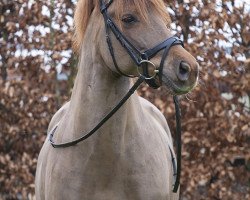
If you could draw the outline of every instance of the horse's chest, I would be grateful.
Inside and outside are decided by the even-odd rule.
[[[64,199],[69,194],[76,193],[76,199],[96,199],[100,200],[109,199],[139,199],[155,199],[159,200],[164,199],[170,195],[172,186],[173,178],[172,162],[166,135],[162,132],[156,132],[146,128],[143,135],[132,135],[135,134],[142,134],[137,132],[130,133],[130,137],[124,137],[122,142],[115,146],[101,143],[89,152],[87,148],[84,153],[75,151],[67,153],[57,154],[57,164],[53,167],[52,180],[50,188],[51,193],[55,193]],[[67,162],[64,161],[67,156]],[[59,184],[58,180],[61,180]]]
[[[156,200],[166,199],[171,192],[173,180],[173,173],[171,156],[168,142],[166,135],[158,135],[163,133],[150,132],[152,133],[147,132],[146,135],[138,137],[134,135],[130,138],[125,137],[123,143],[120,147],[120,152],[115,154],[109,153],[111,154],[102,153],[100,157],[97,156],[95,161],[89,167],[85,169],[87,173],[93,173],[93,170],[96,169],[96,182],[98,186],[97,195],[100,188],[105,188],[105,191],[117,197],[113,199],[141,199],[145,200],[147,199]],[[97,165],[94,163],[101,159],[102,161]],[[133,134],[141,134],[136,132]]]

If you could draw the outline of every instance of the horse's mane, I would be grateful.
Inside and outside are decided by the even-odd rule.
[[[79,0],[77,4],[74,17],[75,31],[73,42],[74,49],[77,53],[79,51],[85,32],[90,16],[93,10],[98,6],[98,10],[99,8],[99,0]],[[148,15],[148,7],[150,6],[154,6],[158,12],[159,12],[166,24],[167,26],[170,22],[170,19],[168,13],[166,12],[166,8],[163,0],[114,0],[115,8],[116,8],[115,13],[115,17],[119,18],[121,13],[123,13],[123,10],[128,7],[133,6],[140,15],[144,21],[147,21]]]

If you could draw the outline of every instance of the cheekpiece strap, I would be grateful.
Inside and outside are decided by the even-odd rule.
[[[102,14],[107,11],[108,7],[112,4],[113,0],[109,0],[109,2],[108,3],[104,3],[104,1],[102,0],[98,1],[100,2],[100,11]]]

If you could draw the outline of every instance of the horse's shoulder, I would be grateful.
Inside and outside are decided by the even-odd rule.
[[[153,104],[144,98],[140,97],[140,101],[144,109],[153,117],[158,121],[165,126],[166,124],[167,126],[167,122],[164,116],[160,110]]]
[[[142,97],[140,97],[140,101],[144,108],[145,109],[146,109],[151,112],[154,112],[158,115],[162,117],[160,118],[164,118],[164,116],[161,112],[156,106],[146,99]]]
[[[49,124],[48,131],[48,133],[58,124],[66,112],[69,106],[69,103],[71,102],[66,102],[53,116]]]
[[[142,105],[144,110],[146,111],[148,119],[149,117],[155,121],[156,122],[158,122],[158,125],[162,128],[163,128],[168,137],[170,143],[168,144],[172,144],[172,138],[171,134],[167,121],[165,117],[162,113],[157,107],[147,100],[141,97],[140,98],[141,105]]]

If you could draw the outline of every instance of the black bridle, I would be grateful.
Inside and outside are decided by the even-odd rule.
[[[116,38],[125,49],[137,66],[142,68],[144,74],[139,74],[144,76],[147,84],[151,87],[156,89],[161,86],[162,72],[165,60],[171,47],[177,45],[182,45],[183,47],[183,42],[179,38],[174,36],[167,39],[161,43],[154,47],[143,52],[142,52],[135,47],[122,33],[113,21],[111,17],[109,16],[107,11],[109,6],[112,4],[113,0],[110,0],[107,4],[102,0],[100,0],[100,10],[104,18],[106,31],[106,38],[110,53],[115,67],[118,73],[125,76],[130,77],[134,77],[134,75],[128,75],[123,72],[118,66],[114,53],[112,42],[110,38],[110,31],[112,31]],[[155,65],[149,60],[154,57],[157,53],[164,49],[164,51],[159,68],[160,69],[156,69]],[[149,75],[148,65],[152,65],[155,69],[155,75]],[[155,80],[158,75],[159,81]]]
[[[126,50],[137,66],[138,68],[142,67],[142,73],[139,72],[139,78],[127,93],[117,105],[88,133],[77,139],[72,141],[58,144],[53,141],[53,137],[58,125],[55,126],[49,134],[49,140],[51,144],[54,148],[63,148],[72,146],[88,138],[96,132],[106,121],[110,119],[129,98],[141,84],[144,80],[149,86],[153,88],[157,88],[161,86],[162,78],[162,72],[165,60],[171,47],[177,45],[183,45],[182,41],[177,37],[173,36],[165,40],[153,48],[147,50],[143,52],[139,50],[132,44],[129,41],[122,33],[110,17],[107,11],[108,7],[112,4],[113,0],[110,0],[107,4],[102,0],[100,0],[100,10],[104,18],[105,25],[106,31],[106,38],[109,50],[115,67],[118,73],[125,76],[130,77],[135,77],[135,76],[126,74],[119,68],[115,57],[112,42],[110,38],[110,30],[114,34],[116,38],[120,43]],[[176,121],[177,143],[177,165],[176,167],[174,155],[170,147],[169,147],[172,159],[175,181],[173,188],[173,192],[177,193],[180,181],[181,161],[181,133],[180,112],[178,100],[177,96],[173,96],[176,112]],[[152,58],[161,50],[164,50],[162,56],[159,68],[156,68],[154,64],[149,60]],[[148,65],[152,65],[155,69],[153,75],[150,75],[149,72]]]

